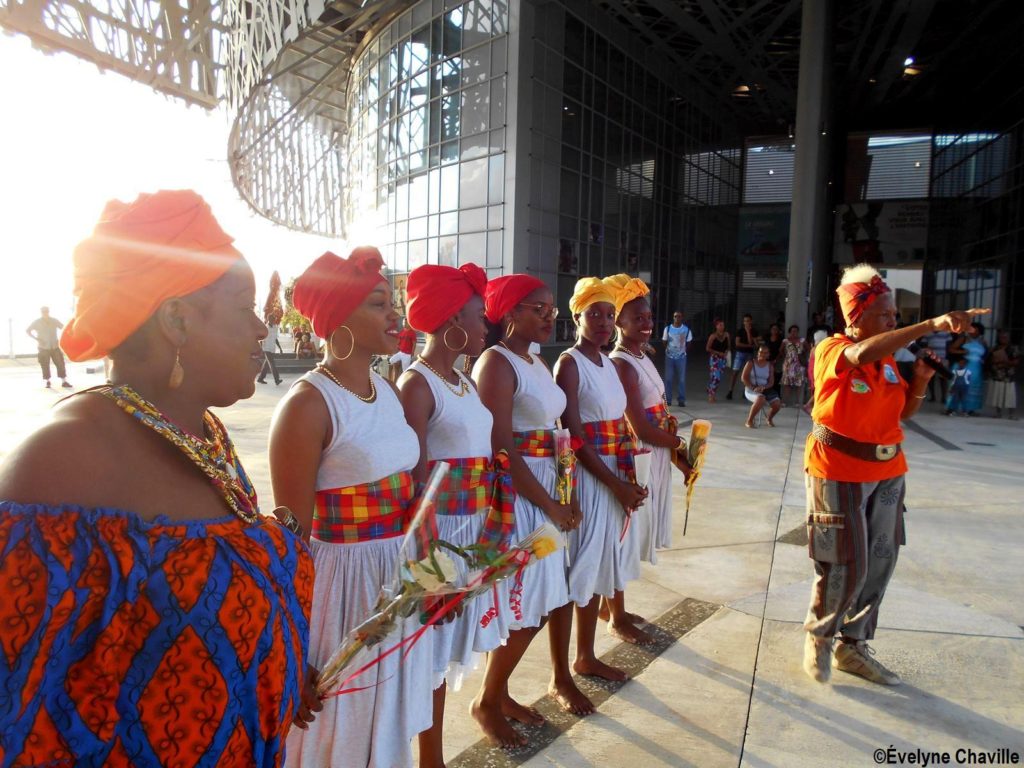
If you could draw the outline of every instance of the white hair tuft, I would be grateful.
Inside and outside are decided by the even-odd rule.
[[[879,273],[871,264],[861,263],[849,267],[844,270],[841,280],[842,285],[853,283],[869,283],[875,276],[880,277]]]

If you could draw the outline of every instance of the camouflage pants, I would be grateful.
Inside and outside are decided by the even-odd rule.
[[[815,636],[829,638],[839,634],[854,640],[870,640],[874,637],[880,605],[896,564],[900,545],[905,544],[904,519],[905,476],[865,483],[833,481],[806,475],[809,555],[813,560],[816,574],[804,628]]]

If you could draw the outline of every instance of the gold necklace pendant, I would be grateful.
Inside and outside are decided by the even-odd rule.
[[[532,356],[528,354],[524,355],[513,350],[506,344],[504,340],[497,342],[511,353],[522,359],[529,364],[534,364],[534,360]]]
[[[364,403],[371,403],[375,401],[377,393],[372,374],[369,379],[370,393],[364,396],[359,394],[343,384],[331,370],[322,364],[317,364],[316,369],[323,374],[338,386]]]
[[[453,385],[422,356],[416,358],[429,370],[457,397],[463,397],[469,390],[469,386],[463,378],[459,375],[459,384],[458,389]]]
[[[640,360],[642,360],[647,356],[642,352],[639,354],[634,353],[628,348],[620,343],[617,345],[617,349],[619,349],[625,352],[634,358]]]

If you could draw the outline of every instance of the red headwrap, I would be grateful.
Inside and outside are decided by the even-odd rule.
[[[71,360],[79,361],[103,357],[118,346],[142,325],[165,300],[188,295],[214,282],[242,257],[232,245],[233,239],[222,230],[202,197],[190,190],[164,191],[142,195],[130,204],[115,200],[108,202],[91,236],[77,246],[73,254],[75,290],[78,300],[75,315],[63,330],[60,345]]]
[[[407,321],[413,329],[426,333],[433,333],[447,320],[457,313],[475,293],[483,297],[487,280],[486,272],[475,264],[470,263],[458,268],[440,265],[425,265],[415,268],[409,275],[406,286],[408,300]]]
[[[545,283],[539,279],[530,275],[520,274],[512,274],[490,280],[487,285],[485,299],[486,317],[492,323],[497,324],[505,314],[512,310],[522,299],[537,289],[547,287]]]
[[[886,284],[879,276],[875,274],[868,283],[856,282],[840,285],[836,290],[847,326],[853,325],[870,305],[878,296],[890,292],[890,288]]]
[[[330,252],[325,253],[311,264],[295,282],[291,301],[299,312],[311,322],[314,332],[321,338],[328,338],[332,332],[342,325],[372,291],[386,279],[379,273],[384,265],[380,252],[372,246],[362,246],[352,251],[346,260]]]

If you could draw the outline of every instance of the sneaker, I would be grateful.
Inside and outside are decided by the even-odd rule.
[[[819,682],[828,682],[831,673],[830,660],[832,656],[832,648],[833,642],[831,638],[819,638],[806,632],[803,661],[803,669],[811,678]]]
[[[686,407],[686,402],[684,401],[678,401],[678,407]]]
[[[51,383],[49,380],[45,380],[45,388],[51,388]]]
[[[65,381],[63,381],[61,385],[63,389],[64,388],[72,388],[72,386],[69,382]]]
[[[265,379],[261,378],[258,378],[256,381],[261,384],[265,384],[266,383]]]
[[[855,643],[841,642],[837,644],[832,661],[832,666],[842,671],[859,676],[877,684],[895,686],[901,683],[900,677],[895,673],[889,670],[874,657],[875,651],[863,640]]]

